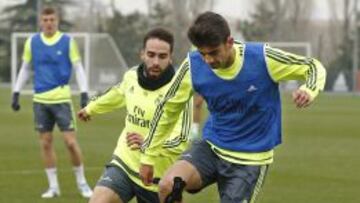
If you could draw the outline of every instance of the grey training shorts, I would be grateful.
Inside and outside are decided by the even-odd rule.
[[[121,200],[125,203],[129,202],[132,198],[136,197],[138,203],[159,203],[158,193],[151,191],[147,190],[134,183],[122,169],[116,166],[112,165],[107,165],[104,172],[97,184],[97,186],[103,186],[108,188],[112,190],[118,194]]]
[[[268,165],[242,165],[229,162],[218,157],[213,151],[208,143],[204,139],[193,143],[192,147],[181,156],[181,159],[190,162],[196,168],[200,175],[202,180],[202,184],[201,188],[187,192],[194,193],[198,192],[210,184],[217,183],[221,203],[247,203],[254,202],[257,195],[260,190],[265,178],[268,167]]]
[[[66,131],[74,131],[76,127],[75,126],[74,114],[73,112],[71,103],[67,102],[66,103],[50,104],[46,104],[35,102],[34,101],[33,106],[35,125],[35,129],[40,132],[52,132],[54,127],[55,123],[57,124],[61,132]]]

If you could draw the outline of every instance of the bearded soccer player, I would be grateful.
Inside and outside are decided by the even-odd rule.
[[[85,179],[81,151],[76,138],[75,129],[76,129],[69,82],[73,69],[75,72],[78,85],[81,92],[81,107],[85,106],[88,99],[87,93],[88,89],[85,75],[76,43],[72,38],[58,30],[59,17],[55,9],[49,7],[42,10],[40,22],[41,32],[34,35],[27,39],[24,48],[23,61],[13,93],[12,105],[12,109],[16,111],[20,110],[19,97],[19,92],[30,76],[32,66],[34,87],[33,106],[35,124],[35,128],[39,133],[40,143],[42,155],[49,184],[49,188],[40,196],[43,198],[52,198],[60,195],[60,189],[57,176],[56,161],[56,157],[53,145],[53,129],[56,122],[63,135],[64,141],[69,152],[75,175],[78,188],[82,196],[88,198],[93,194]]]
[[[172,129],[180,113],[191,96],[195,92],[202,96],[206,102],[209,112],[209,117],[203,129],[203,139],[193,144],[190,150],[182,155],[181,159],[171,166],[160,183],[160,199],[163,203],[172,190],[175,176],[179,176],[186,183],[185,190],[194,193],[212,184],[217,183],[221,202],[254,202],[264,180],[268,167],[273,161],[275,147],[281,143],[281,104],[278,83],[285,80],[297,80],[304,83],[292,93],[294,104],[300,109],[308,107],[323,88],[325,83],[325,69],[318,60],[297,55],[273,48],[263,43],[245,43],[235,42],[232,36],[227,22],[221,15],[211,12],[205,12],[198,16],[188,31],[188,37],[197,50],[190,53],[179,69],[167,95],[156,110],[150,132],[143,144],[144,153],[141,159],[140,175],[146,185],[150,185],[153,168],[158,163],[155,159],[158,155],[158,149],[162,140],[167,139],[167,132]]]
[[[125,126],[120,136],[111,161],[106,167],[103,174],[94,190],[94,194],[90,200],[91,203],[101,203],[128,202],[135,197],[139,203],[145,203],[149,202],[154,203],[159,202],[157,185],[145,186],[140,179],[138,170],[140,166],[140,160],[141,152],[139,149],[149,131],[155,110],[160,101],[164,98],[171,85],[171,81],[175,73],[171,58],[174,44],[173,35],[168,31],[162,28],[156,28],[149,31],[144,38],[141,55],[142,62],[125,73],[122,81],[110,89],[104,94],[93,100],[83,109],[78,113],[78,117],[84,121],[88,121],[93,115],[110,112],[120,108],[126,108]],[[154,168],[154,179],[158,179],[162,177],[168,167],[172,164],[187,147],[189,142],[188,135],[190,130],[191,120],[191,103],[186,103],[179,119],[177,119],[174,130],[168,134],[168,138],[159,143],[158,155],[155,159],[157,164]]]

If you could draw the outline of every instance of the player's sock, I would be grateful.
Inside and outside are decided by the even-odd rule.
[[[54,166],[54,168],[46,168],[45,170],[48,180],[49,184],[49,188],[51,188],[58,189],[59,187],[57,175],[57,170]]]
[[[87,184],[84,173],[84,169],[83,165],[79,165],[81,166],[77,166],[73,167],[73,171],[74,171],[76,177],[76,181],[78,185]]]
[[[82,196],[86,198],[90,198],[93,192],[92,191],[90,187],[89,187],[85,178],[84,172],[84,168],[83,165],[79,165],[81,166],[73,167],[73,169],[75,174],[78,187],[79,190]]]

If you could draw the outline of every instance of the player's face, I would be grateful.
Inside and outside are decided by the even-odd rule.
[[[43,31],[46,36],[51,36],[55,34],[55,33],[58,29],[58,18],[56,14],[51,14],[47,15],[42,15],[40,21],[41,30]]]
[[[198,50],[201,54],[206,63],[209,64],[212,69],[226,68],[232,65],[233,59],[234,58],[233,53],[233,38],[229,37],[227,41],[226,42],[214,47],[210,46],[198,47]]]
[[[171,58],[170,44],[166,42],[156,38],[149,38],[145,44],[145,48],[142,50],[141,57],[146,66],[146,71],[148,76],[155,79],[161,76],[161,75],[166,69],[172,61]]]

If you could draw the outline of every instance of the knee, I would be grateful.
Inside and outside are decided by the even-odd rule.
[[[94,193],[90,198],[89,203],[99,203],[104,202],[106,201],[102,198],[101,194],[95,193],[95,190]]]
[[[42,139],[41,141],[41,145],[43,149],[47,151],[52,150],[52,140],[50,139]]]
[[[69,140],[65,140],[65,144],[69,150],[75,150],[77,146],[77,143],[75,139],[67,139]]]
[[[164,178],[160,180],[159,185],[159,192],[160,196],[166,197],[166,196],[172,192],[173,185],[174,183],[173,178],[169,177],[164,177]]]
[[[102,186],[96,186],[94,189],[93,194],[90,199],[89,202],[90,203],[101,203],[116,202],[121,203],[123,202],[117,193],[110,189]]]
[[[46,151],[51,151],[52,149],[52,144],[50,143],[43,143],[42,148]]]

